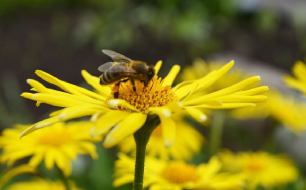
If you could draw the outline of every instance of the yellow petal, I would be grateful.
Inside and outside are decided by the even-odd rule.
[[[58,168],[62,171],[63,171],[64,175],[67,176],[71,175],[71,161],[70,161],[66,158],[64,154],[56,152],[54,152],[53,157],[54,155],[54,160]]]
[[[203,90],[210,86],[223,76],[234,66],[235,63],[232,59],[231,61],[219,69],[216,70],[211,72],[207,75],[197,80],[199,84],[198,88],[194,89],[197,90]]]
[[[201,97],[193,97],[195,98],[190,97],[189,100],[185,100],[185,102],[184,104],[192,105],[196,105],[201,104],[205,102],[214,100],[215,101],[221,101],[222,103],[223,98],[228,95],[238,93],[239,95],[239,91],[250,86],[252,84],[259,81],[261,77],[257,76],[253,76],[255,77],[251,77],[240,82],[231,86],[206,95],[202,95]]]
[[[110,131],[106,137],[104,142],[104,146],[108,148],[113,146],[117,144],[125,138],[131,135],[137,131],[140,127],[142,127],[146,120],[146,115],[142,113],[131,113],[131,114],[118,124]]]
[[[99,106],[93,106],[81,105],[79,106],[75,106],[64,108],[60,110],[53,112],[50,114],[52,117],[56,117],[60,119],[58,120],[65,121],[71,119],[92,115],[98,112],[105,112],[109,110]]]
[[[250,77],[240,82],[228,87],[217,91],[206,95],[199,98],[200,99],[204,99],[203,97],[205,97],[205,99],[217,97],[223,96],[232,93],[239,91],[245,88],[247,88],[251,85],[261,80],[259,76],[253,76],[255,77]]]
[[[88,96],[97,99],[101,99],[101,95],[98,94],[81,87],[69,83],[59,79],[41,70],[37,70],[36,69],[35,74],[44,80],[48,82],[57,86],[67,92],[69,92],[73,94],[84,96]]]
[[[175,140],[176,132],[176,127],[174,121],[170,118],[164,117],[166,118],[161,118],[162,136],[163,134],[164,143],[166,147],[170,147],[174,144]]]
[[[89,85],[90,85],[95,89],[101,94],[102,94],[106,97],[110,96],[111,94],[111,88],[109,86],[105,85],[100,85],[100,81],[99,77],[97,77],[93,76],[86,71],[87,70],[82,70],[81,74],[82,74],[83,77]]]
[[[52,114],[54,116],[38,122],[32,125],[23,131],[21,132],[20,137],[22,137],[38,129],[46,127],[58,122],[86,116],[91,115],[97,112],[96,108],[89,107],[83,106],[85,107],[79,106],[81,107],[71,107],[65,108]]]
[[[67,107],[77,105],[81,102],[76,100],[75,100],[73,96],[69,94],[64,95],[60,96],[55,96],[51,94],[45,93],[38,93],[34,94],[30,93],[22,93],[21,96],[25,98],[37,101],[41,103],[45,103],[51,105],[59,107]]]
[[[172,84],[174,81],[180,70],[180,66],[178,65],[173,65],[171,69],[167,76],[163,79],[162,84],[164,86],[172,86]]]
[[[82,150],[83,148],[85,153],[86,151],[91,157],[91,158],[95,159],[99,158],[98,157],[96,150],[96,147],[93,143],[89,142],[85,142],[81,143]]]
[[[45,159],[45,165],[48,170],[51,170],[53,168],[55,160],[54,155],[55,154],[57,154],[51,149],[50,149],[46,152]]]
[[[121,99],[109,99],[107,102],[107,103],[109,107],[114,109],[118,109],[118,107],[126,108],[127,109],[133,111],[138,111],[137,109],[126,101]]]
[[[174,90],[176,94],[180,100],[188,98],[191,95],[197,91],[202,91],[206,89],[212,85],[215,81],[219,79],[223,76],[233,67],[234,63],[234,61],[230,61],[229,63],[217,70],[211,72],[205,76],[197,80],[191,81],[187,81],[177,85],[174,89]]]
[[[238,94],[241,95],[248,95],[248,96],[257,94],[261,94],[268,91],[269,89],[269,87],[267,86],[261,86],[259,87],[254,88],[247,90],[241,91],[234,93],[238,95]]]
[[[24,173],[34,173],[35,171],[36,170],[32,167],[28,165],[22,165],[15,167],[5,173],[1,176],[0,181],[0,186],[1,190],[2,188],[5,184],[6,183],[11,179],[14,177]]]
[[[50,125],[54,123],[59,122],[59,118],[55,117],[51,117],[51,118],[46,119],[36,123],[37,124],[34,124],[29,127],[23,131],[21,132],[20,137],[20,138],[36,130]]]
[[[154,68],[156,76],[158,74],[160,69],[162,65],[162,61],[160,60],[155,64]]]
[[[301,91],[305,93],[306,93],[306,83],[305,85],[302,81],[296,80],[296,79],[289,76],[285,76],[284,79],[287,85],[291,87]]]
[[[33,88],[31,89],[39,92],[47,92],[48,90],[46,87],[39,82],[33,79],[27,79],[26,82]]]
[[[196,120],[200,122],[203,122],[207,120],[207,118],[206,114],[204,114],[201,110],[194,108],[186,108],[186,111]]]
[[[39,165],[43,158],[43,154],[41,153],[35,153],[31,158],[29,162],[29,165],[33,167],[37,167]]]
[[[197,108],[202,108],[219,109],[231,109],[235,108],[250,107],[254,107],[257,105],[254,103],[242,103],[236,102],[238,103],[221,103],[220,105],[206,104],[198,105],[194,106],[190,106],[188,107]]]
[[[172,115],[171,110],[165,107],[161,107],[157,108],[151,108],[150,111],[158,115],[160,119],[160,124],[162,129],[162,133],[164,141],[165,146],[168,147],[172,146],[175,140],[176,129],[175,122],[172,120],[171,115]]]
[[[117,124],[126,117],[131,113],[128,113],[128,112],[113,110],[115,111],[110,111],[98,118],[96,122],[96,126],[94,127],[92,132],[93,132],[94,135],[103,135],[107,133],[111,128]]]

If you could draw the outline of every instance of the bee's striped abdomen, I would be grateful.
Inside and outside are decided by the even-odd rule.
[[[112,68],[103,73],[102,74],[100,77],[100,84],[105,85],[113,83],[120,80],[125,77],[124,72],[122,72],[120,68],[119,68],[113,67],[115,68]]]
[[[111,78],[110,73],[106,72],[104,72],[100,77],[100,84],[105,85],[109,84],[113,82],[113,80],[111,80],[112,76]]]

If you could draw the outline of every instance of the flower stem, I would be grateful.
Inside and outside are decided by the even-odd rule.
[[[220,148],[222,141],[222,134],[224,122],[224,118],[225,116],[223,112],[221,111],[216,111],[213,116],[212,124],[210,134],[210,140],[209,144],[210,144],[209,152],[210,156],[211,156],[217,153]]]
[[[160,122],[159,118],[155,115],[153,116],[148,116],[148,117],[144,125],[134,134],[134,138],[136,145],[136,158],[135,165],[134,182],[133,189],[136,190],[142,190],[143,188],[143,181],[144,171],[145,157],[146,147],[151,134],[156,127],[157,127]]]

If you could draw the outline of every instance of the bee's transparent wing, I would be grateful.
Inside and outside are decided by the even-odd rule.
[[[109,69],[109,68],[113,66],[114,62],[107,62],[103,64],[98,67],[98,69],[100,72],[104,72]]]
[[[117,62],[129,62],[133,61],[129,58],[121,54],[111,50],[103,49],[102,52],[108,56],[112,58],[110,59],[112,59]]]

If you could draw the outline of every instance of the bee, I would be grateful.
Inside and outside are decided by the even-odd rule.
[[[101,51],[108,56],[114,61],[110,62],[107,62],[98,67],[98,70],[103,73],[100,76],[100,84],[102,85],[106,85],[110,84],[115,83],[119,84],[121,82],[130,79],[133,83],[135,79],[144,82],[144,84],[146,84],[151,80],[155,73],[154,68],[152,65],[148,65],[148,64],[142,61],[137,60],[133,60],[121,54],[111,50],[107,50],[105,49]]]

